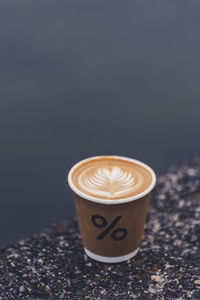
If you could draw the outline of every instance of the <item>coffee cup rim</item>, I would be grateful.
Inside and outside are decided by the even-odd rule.
[[[97,155],[99,156],[94,156],[86,158],[76,163],[70,170],[68,174],[68,183],[72,191],[79,196],[84,199],[94,202],[102,204],[111,205],[113,205],[131,202],[142,198],[151,192],[154,187],[156,183],[156,177],[155,173],[151,167],[144,163],[138,160],[123,156],[115,155]],[[76,168],[77,168],[82,164],[87,161],[95,160],[99,158],[104,158],[102,157],[107,157],[115,159],[119,159],[129,161],[139,165],[143,167],[149,171],[151,175],[152,179],[152,181],[148,188],[143,191],[143,192],[131,197],[126,198],[109,200],[91,196],[79,190],[74,184],[72,180],[72,175]]]

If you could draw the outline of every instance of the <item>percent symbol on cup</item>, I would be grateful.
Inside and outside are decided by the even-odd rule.
[[[128,232],[127,229],[123,228],[118,228],[112,231],[112,230],[122,217],[123,216],[117,216],[109,226],[107,220],[103,217],[99,215],[93,215],[91,219],[92,219],[93,224],[97,227],[101,228],[105,228],[108,224],[108,226],[97,238],[98,240],[102,240],[107,234],[111,232],[111,236],[113,240],[119,241],[123,239],[127,236]]]

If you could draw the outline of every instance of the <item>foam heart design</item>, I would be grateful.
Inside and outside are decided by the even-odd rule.
[[[83,179],[83,182],[87,190],[92,193],[97,192],[101,195],[109,198],[118,196],[122,196],[126,194],[132,189],[135,184],[135,181],[133,176],[131,172],[127,172],[121,169],[121,168],[117,166],[109,169],[105,167],[101,168],[97,168],[95,173],[91,175],[87,176],[86,173]]]

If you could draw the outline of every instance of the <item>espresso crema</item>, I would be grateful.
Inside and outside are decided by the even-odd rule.
[[[86,160],[77,166],[74,170],[72,174],[72,181],[75,187],[80,191],[85,194],[93,197],[102,199],[109,200],[125,199],[130,197],[135,196],[143,192],[151,185],[152,181],[152,176],[150,172],[144,167],[130,160],[123,159],[119,157],[107,156],[99,156],[99,157]]]

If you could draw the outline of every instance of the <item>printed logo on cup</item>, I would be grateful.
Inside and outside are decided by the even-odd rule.
[[[104,228],[104,229],[98,237],[97,235],[97,239],[100,240],[101,240],[108,234],[110,234],[112,239],[116,241],[119,241],[123,239],[127,236],[128,232],[127,229],[123,228],[119,228],[113,229],[118,222],[122,217],[123,216],[118,216],[114,219],[112,223],[108,224],[107,220],[102,216],[100,215],[93,215],[91,218],[92,222],[95,226],[100,228]]]

